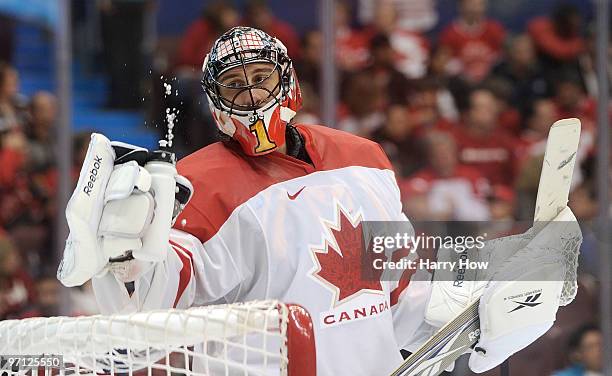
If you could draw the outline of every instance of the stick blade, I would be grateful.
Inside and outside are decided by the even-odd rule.
[[[560,120],[554,123],[549,132],[539,184],[536,202],[536,206],[534,218],[534,222],[546,222],[554,219],[567,204],[569,194],[579,141],[581,125],[580,120],[575,118],[569,118]]]

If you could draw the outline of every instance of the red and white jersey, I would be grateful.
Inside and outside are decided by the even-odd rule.
[[[208,146],[181,160],[178,165],[179,172],[191,181],[195,189],[193,198],[177,220],[171,238],[168,259],[135,283],[135,293],[130,298],[123,286],[110,275],[95,279],[94,285],[104,313],[170,307],[184,308],[193,306],[260,299],[271,299],[300,304],[310,312],[314,326],[318,375],[381,375],[391,373],[401,362],[400,348],[413,350],[433,333],[423,319],[429,292],[429,283],[403,279],[397,282],[363,280],[360,274],[360,265],[362,221],[407,221],[401,207],[400,194],[390,163],[378,144],[343,132],[321,126],[297,125],[313,165],[277,152],[254,158],[245,157],[240,150],[219,143]]]

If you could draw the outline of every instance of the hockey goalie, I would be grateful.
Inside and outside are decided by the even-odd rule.
[[[102,313],[125,313],[163,308],[178,308],[264,299],[273,299],[300,304],[311,313],[316,336],[317,375],[389,375],[403,360],[400,350],[415,351],[423,342],[475,300],[480,299],[479,313],[482,334],[470,358],[470,367],[478,373],[494,367],[541,336],[553,325],[566,275],[571,275],[562,253],[571,241],[575,249],[581,240],[579,228],[569,207],[562,210],[552,222],[564,225],[531,230],[519,236],[497,239],[479,252],[478,258],[492,261],[503,278],[466,282],[460,290],[445,281],[373,280],[362,278],[360,271],[362,221],[409,221],[402,212],[399,190],[389,161],[378,144],[328,127],[290,122],[302,104],[299,83],[286,49],[280,41],[255,28],[237,27],[220,36],[204,60],[202,84],[222,140],[179,160],[175,177],[176,191],[155,190],[156,179],[168,178],[148,171],[128,156],[136,154],[143,148],[109,141],[103,135],[93,134],[77,186],[66,210],[70,231],[58,277],[65,286],[78,286],[91,279]],[[503,298],[527,290],[539,278],[539,302],[523,320],[510,317]],[[159,225],[157,219],[171,216],[173,225]],[[167,195],[176,205],[161,204]],[[153,237],[167,242],[147,241]]]

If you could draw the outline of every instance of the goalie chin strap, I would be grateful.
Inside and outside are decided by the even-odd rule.
[[[286,136],[287,155],[308,163],[312,165],[312,161],[306,151],[304,143],[304,140],[302,136],[295,127],[291,125],[286,125]]]

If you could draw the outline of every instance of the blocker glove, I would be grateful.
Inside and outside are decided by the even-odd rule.
[[[78,286],[97,275],[101,275],[110,269],[123,281],[134,280],[154,264],[150,260],[151,252],[156,250],[143,250],[143,239],[149,231],[170,231],[170,227],[153,229],[150,225],[160,206],[156,204],[153,177],[144,166],[149,152],[143,148],[119,142],[111,142],[103,135],[93,133],[77,185],[67,205],[66,214],[70,233],[66,241],[63,258],[57,273],[58,279],[66,286]],[[188,180],[176,173],[177,193],[174,198],[182,198],[173,207],[163,206],[164,210],[173,210],[172,215],[174,219],[189,200],[193,190]],[[166,246],[159,244],[157,253],[166,252]],[[160,254],[158,259],[163,259],[165,254]]]

